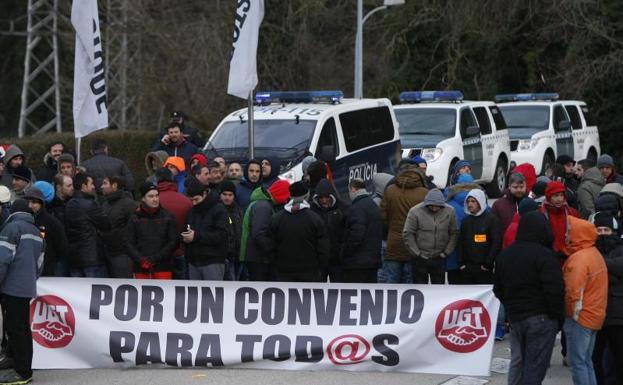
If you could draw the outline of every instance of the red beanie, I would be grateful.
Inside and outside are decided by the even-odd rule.
[[[204,166],[208,165],[207,164],[207,158],[204,154],[200,153],[195,153],[190,159],[189,165],[190,164],[191,164],[194,159],[197,159],[199,163],[199,165]]]
[[[278,205],[282,205],[288,202],[290,198],[290,190],[289,192],[290,183],[286,180],[279,179],[272,184],[268,189],[273,199]]]
[[[545,195],[548,201],[551,197],[551,196],[557,193],[564,193],[566,192],[566,188],[564,184],[558,181],[553,181],[548,183],[545,191]]]

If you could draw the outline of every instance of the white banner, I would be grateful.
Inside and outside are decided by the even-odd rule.
[[[191,367],[234,366],[253,368],[299,370],[393,371],[473,375],[489,375],[496,321],[499,304],[489,286],[372,285],[338,284],[125,280],[43,278],[38,281],[38,297],[31,302],[31,325],[34,343],[34,369],[86,368],[110,368],[152,364],[163,366]]]
[[[233,42],[232,55],[230,62],[230,68],[227,93],[247,100],[250,92],[254,89],[258,82],[256,58],[259,34],[259,30],[264,14],[264,0],[238,0],[235,18]]]
[[[75,137],[80,138],[108,126],[108,118],[105,83],[104,61],[97,5],[97,0],[73,0],[71,16],[71,22],[76,32],[73,106],[74,128]]]

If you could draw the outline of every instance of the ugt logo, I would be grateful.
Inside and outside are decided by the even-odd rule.
[[[45,295],[36,298],[30,305],[30,314],[31,328],[33,339],[40,345],[47,348],[61,348],[67,346],[71,341],[75,334],[75,317],[72,309],[67,302],[57,296],[49,295]]]
[[[436,320],[435,335],[442,346],[451,351],[461,353],[471,353],[481,348],[487,342],[491,329],[491,321],[488,312],[481,302],[470,300],[459,300],[448,305],[441,311]]]

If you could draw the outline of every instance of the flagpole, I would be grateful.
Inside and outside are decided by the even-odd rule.
[[[81,150],[81,137],[77,137],[76,140],[76,165],[77,167],[80,163],[81,155],[80,156]]]
[[[254,148],[254,122],[253,99],[253,90],[250,90],[248,97],[248,131],[249,155],[249,159],[255,159]]]

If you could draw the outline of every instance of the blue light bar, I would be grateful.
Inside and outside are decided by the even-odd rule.
[[[498,102],[527,101],[555,101],[559,99],[559,95],[556,93],[525,93],[521,94],[500,94],[495,96],[495,101]]]
[[[450,101],[455,102],[462,101],[464,97],[461,91],[453,90],[449,90],[447,91],[409,91],[400,93],[400,99],[401,103],[417,103],[427,101]]]
[[[342,91],[338,90],[332,91],[300,91],[280,92],[282,91],[257,92],[255,96],[255,103],[261,105],[266,105],[272,103],[311,103],[328,102],[334,104],[339,103],[343,97]]]

